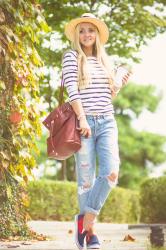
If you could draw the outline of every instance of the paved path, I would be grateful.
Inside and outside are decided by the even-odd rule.
[[[13,242],[0,242],[0,250],[13,249],[26,250],[77,250],[74,241],[74,226],[73,222],[64,222],[48,221],[50,222],[42,221],[32,221],[28,223],[32,229],[39,233],[49,236],[50,240],[46,241],[39,241],[19,242],[21,241]],[[149,239],[150,229],[147,227],[136,228],[128,229],[128,224],[116,224],[100,223],[96,223],[96,231],[100,237],[101,245],[101,250],[149,250]],[[129,234],[136,240],[132,242],[130,241],[123,241],[124,237]]]

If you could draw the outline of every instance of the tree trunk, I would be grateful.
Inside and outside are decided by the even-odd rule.
[[[61,175],[62,180],[67,180],[67,171],[66,167],[67,163],[66,165],[66,160],[62,161]]]

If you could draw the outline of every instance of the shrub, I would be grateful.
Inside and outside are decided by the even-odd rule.
[[[166,176],[162,176],[164,177],[156,178],[152,178],[147,180],[142,184],[140,192],[141,216],[140,221],[147,223],[166,223]]]
[[[137,192],[131,190],[118,187],[113,190],[112,190],[111,194],[105,204],[99,216],[99,220],[102,221],[107,222],[126,223],[135,223],[139,221],[140,208],[139,205],[139,197]]]
[[[40,181],[30,182],[28,186],[28,190],[30,199],[30,203],[29,212],[32,219],[37,220],[41,219],[44,220],[61,220],[59,221],[68,220],[73,220],[75,214],[79,212],[78,207],[77,196],[76,183],[72,182],[65,182],[46,180],[38,180]],[[120,223],[137,222],[139,215],[138,195],[136,192],[116,187],[118,188],[114,189],[107,200],[105,205],[102,210],[98,219],[102,222],[118,222]]]
[[[37,220],[39,219],[44,220],[61,220],[59,221],[68,220],[66,221],[73,219],[74,215],[78,212],[78,207],[76,193],[76,187],[75,183],[69,182],[65,182],[46,180],[38,180],[40,181],[30,182],[28,186],[28,191],[30,199],[30,202],[29,213],[32,219]]]

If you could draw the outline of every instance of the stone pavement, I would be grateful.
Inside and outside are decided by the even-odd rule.
[[[49,240],[45,241],[22,241],[4,242],[0,241],[0,250],[13,249],[26,250],[77,250],[74,241],[74,223],[72,222],[42,221],[32,221],[28,223],[32,229],[39,233],[49,236]],[[149,239],[150,229],[146,225],[141,227],[135,226],[130,227],[126,224],[97,223],[96,226],[96,231],[100,237],[101,245],[101,250],[149,250]],[[124,241],[124,236],[131,235],[136,241]]]

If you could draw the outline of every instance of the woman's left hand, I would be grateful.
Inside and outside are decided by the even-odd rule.
[[[128,74],[124,76],[122,81],[122,85],[128,84],[127,83],[129,78],[131,74],[132,73],[126,73]]]

